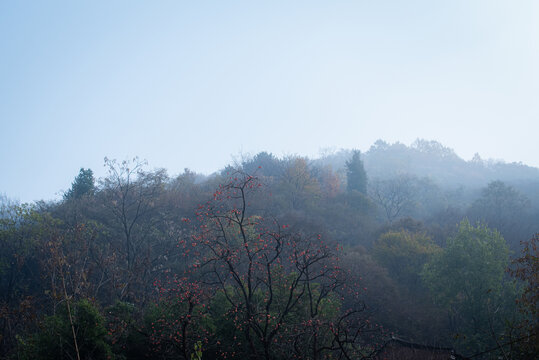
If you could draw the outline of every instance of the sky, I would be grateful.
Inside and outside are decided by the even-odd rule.
[[[539,166],[539,1],[452,0],[446,1],[141,1],[127,0],[53,1],[0,1],[0,194],[21,202],[59,199],[82,167],[92,169],[97,177],[104,176],[103,157],[122,159],[137,156],[148,161],[150,168],[166,168],[171,176],[181,173],[185,167],[208,175],[239,158],[267,151],[279,156],[293,154],[315,157],[324,149],[356,148],[365,151],[378,139],[409,144],[418,138],[437,140],[468,161],[477,152],[483,157]]]

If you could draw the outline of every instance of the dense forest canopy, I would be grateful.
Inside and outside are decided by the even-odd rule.
[[[81,169],[60,201],[19,204],[3,197],[0,206],[0,356],[9,359],[195,359],[232,358],[267,359],[359,359],[382,358],[390,339],[404,339],[433,349],[451,348],[464,357],[530,359],[537,356],[537,234],[539,230],[539,169],[520,164],[485,161],[478,156],[467,162],[436,141],[418,140],[410,146],[378,140],[368,151],[339,150],[314,159],[298,156],[278,157],[264,151],[208,176],[187,170],[171,178],[164,169],[151,170],[146,162],[137,158],[123,161],[104,159],[108,175],[97,180],[91,169]]]

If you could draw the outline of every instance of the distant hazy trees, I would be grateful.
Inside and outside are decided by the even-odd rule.
[[[529,215],[530,203],[529,199],[524,196],[512,187],[501,181],[493,181],[481,190],[481,196],[473,202],[468,211],[470,218],[481,221],[498,230],[505,236],[513,249],[518,248],[520,241],[524,238],[529,238],[537,228],[533,229],[526,225],[532,219],[528,219]]]
[[[488,223],[492,226],[497,226],[502,228],[513,225],[514,223],[530,205],[529,200],[513,188],[500,181],[494,181],[489,183],[487,187],[483,188],[481,192],[481,196],[472,204],[470,211],[476,217]]]
[[[290,208],[298,210],[307,207],[312,207],[315,202],[320,198],[321,192],[319,183],[312,173],[307,159],[305,158],[298,157],[289,159],[283,170],[278,182],[277,188],[282,195],[284,202],[287,203]]]
[[[249,174],[253,174],[265,176],[279,176],[283,170],[284,166],[283,162],[276,157],[272,154],[267,152],[260,152],[251,159],[244,161],[242,164],[243,171]]]

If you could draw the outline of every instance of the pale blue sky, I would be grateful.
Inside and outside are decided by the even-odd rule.
[[[368,149],[377,138],[409,144],[417,138],[438,140],[468,160],[477,151],[485,158],[497,158],[539,166],[539,1],[472,1],[110,1],[5,1],[0,2],[0,193],[22,201],[57,198],[61,190],[67,190],[80,167],[91,167],[98,177],[104,174],[103,158],[141,157],[147,159],[151,167],[166,167],[174,175],[187,167],[207,174],[224,166],[240,153],[253,154],[265,150],[276,154],[318,155],[320,149],[330,147]]]

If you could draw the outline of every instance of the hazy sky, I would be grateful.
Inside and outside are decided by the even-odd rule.
[[[497,158],[539,166],[539,1],[470,1],[175,1],[0,1],[0,193],[22,201],[56,198],[61,190],[67,190],[81,167],[92,168],[98,177],[104,174],[103,158],[141,157],[147,159],[151,167],[166,167],[171,175],[179,173],[186,167],[207,174],[223,167],[239,154],[253,154],[265,150],[278,155],[295,154],[314,156],[324,147],[368,149],[377,138],[409,144],[417,138],[438,140],[468,160],[478,151],[483,158]]]

